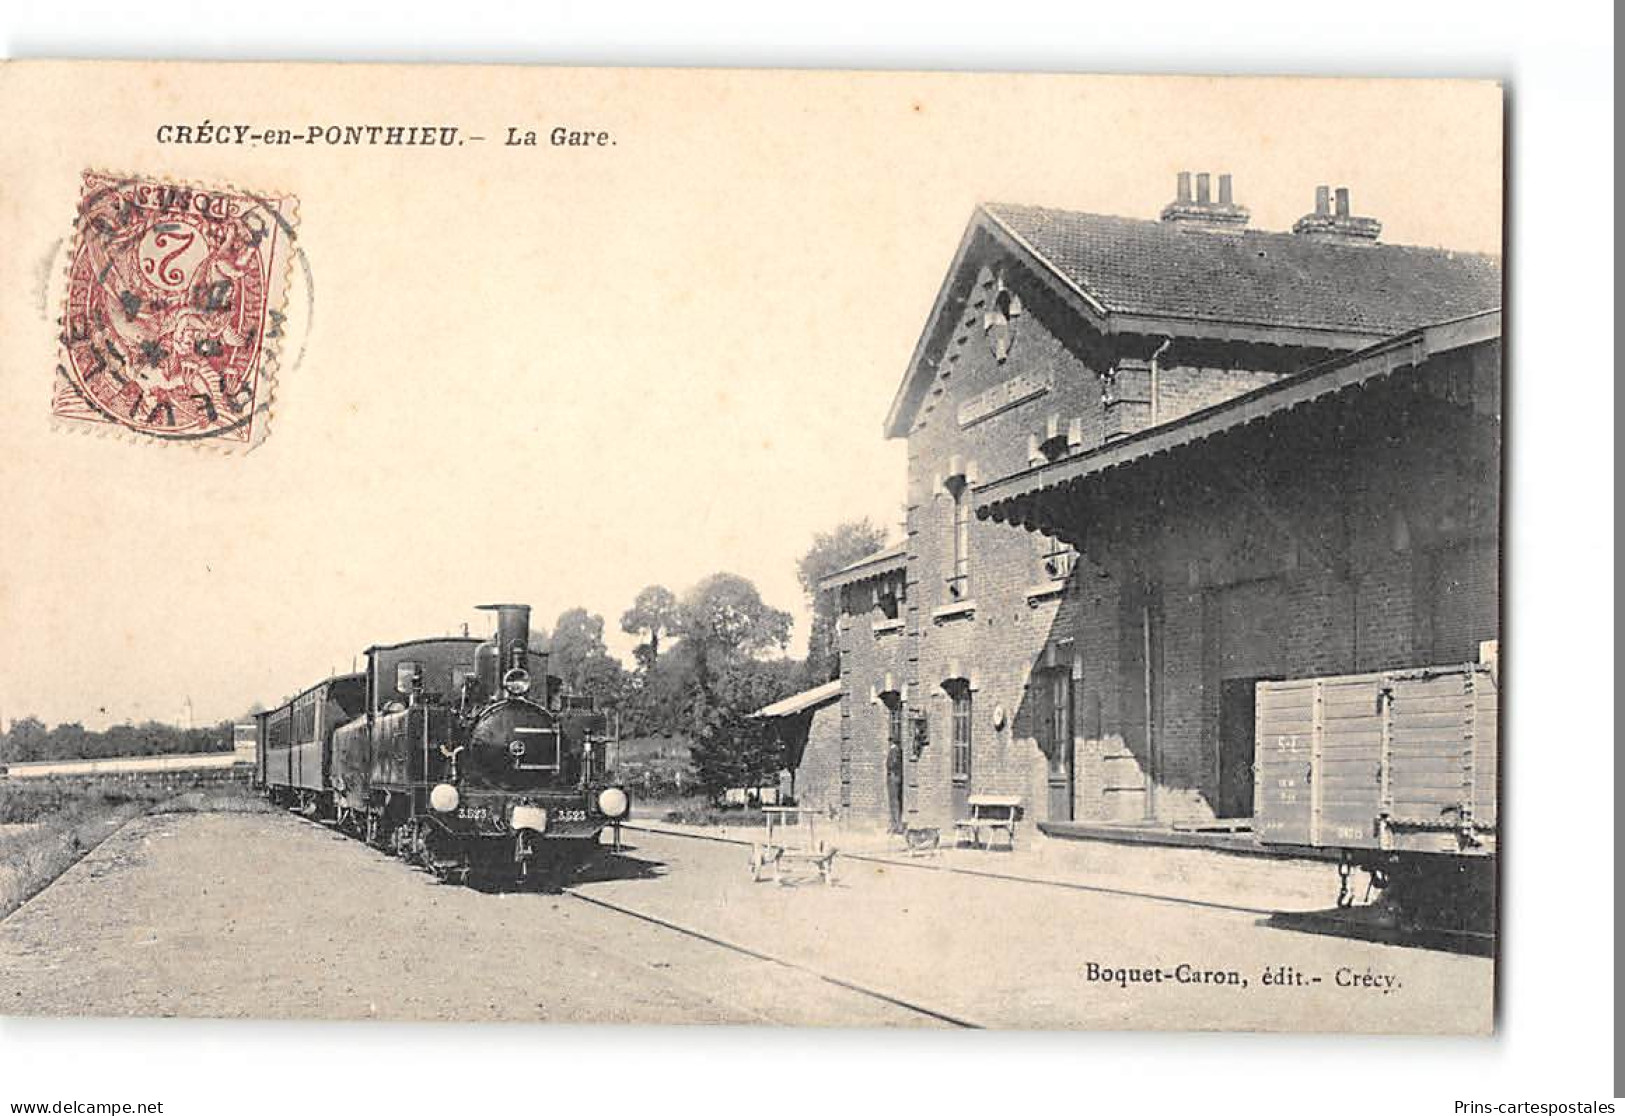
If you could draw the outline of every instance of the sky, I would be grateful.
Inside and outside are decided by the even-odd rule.
[[[1178,170],[1230,173],[1255,228],[1284,229],[1311,207],[1317,184],[1351,187],[1355,212],[1380,218],[1384,241],[1499,251],[1502,101],[1493,84],[1307,80],[367,67],[240,70],[11,67],[0,91],[38,106],[38,119],[0,145],[0,216],[19,236],[0,267],[0,479],[7,494],[0,561],[0,720],[33,713],[47,721],[177,720],[188,697],[201,724],[270,704],[351,663],[368,644],[488,626],[483,601],[529,601],[543,625],[577,604],[604,616],[612,651],[630,659],[617,619],[645,584],[679,591],[718,569],[743,574],[797,619],[791,653],[805,651],[807,608],[794,569],[816,533],[864,516],[896,533],[902,513],[905,451],[880,428],[974,205],[993,199],[1152,219],[1172,196]],[[229,456],[51,431],[46,415],[78,173],[87,167],[290,193],[299,199],[298,244],[270,438],[249,455]],[[512,125],[544,135],[540,149],[182,149],[153,142],[158,123],[200,121],[450,123],[500,136]],[[552,125],[609,130],[613,147],[569,151],[544,144]]]

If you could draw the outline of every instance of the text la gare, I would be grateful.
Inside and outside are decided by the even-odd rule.
[[[580,130],[559,126],[546,133],[548,145],[556,147],[602,147],[615,145],[615,141],[608,131],[596,130]],[[509,126],[504,141],[504,146],[541,146],[537,131]]]

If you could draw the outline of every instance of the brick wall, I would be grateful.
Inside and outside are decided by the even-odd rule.
[[[838,804],[845,819],[859,826],[879,826],[887,821],[884,767],[890,701],[904,701],[901,689],[906,681],[902,606],[906,606],[906,593],[894,620],[875,599],[873,578],[843,587],[837,628],[842,680],[838,727],[843,764],[843,793]],[[885,694],[888,675],[898,689],[895,695]]]
[[[961,792],[1020,794],[1030,816],[1129,819],[1145,814],[1147,765],[1143,687],[1123,681],[1124,644],[1141,639],[1140,625],[1124,621],[1123,575],[1081,558],[1069,576],[1056,582],[1043,569],[1043,555],[1054,545],[1018,529],[974,520],[969,528],[969,583],[963,598],[949,593],[948,578],[953,573],[955,469],[972,485],[1026,469],[1036,457],[1085,452],[1145,424],[1149,413],[1149,359],[1141,342],[1117,358],[1075,313],[1048,295],[1013,265],[994,259],[983,266],[909,435],[908,538],[909,601],[906,652],[913,706],[926,714],[930,744],[909,769],[908,810],[921,825],[949,821],[956,808],[951,768],[951,700],[944,683],[956,667],[969,676],[973,706],[971,779]],[[1033,669],[1055,655],[1058,648],[1074,674],[1074,773],[1070,803],[1063,785],[1052,786],[1038,728],[1046,691]],[[1280,373],[1177,364],[1158,369],[1158,411],[1166,420],[1270,382]],[[1018,292],[1023,307],[1001,363],[985,329],[988,301],[1002,284]],[[1200,722],[1201,694],[1176,696],[1174,714],[1193,724]],[[1183,781],[1194,782],[1194,768],[1173,757]]]
[[[908,527],[909,620],[906,635],[911,708],[925,713],[930,744],[908,766],[907,807],[917,824],[949,822],[956,810],[951,765],[951,699],[944,683],[956,668],[968,676],[972,696],[971,777],[962,792],[1022,795],[1030,816],[1045,816],[1049,766],[1037,743],[1035,706],[1043,692],[1031,685],[1033,669],[1051,643],[1080,639],[1081,586],[1091,577],[1082,567],[1058,582],[1043,569],[1048,540],[973,519],[969,529],[969,584],[964,598],[951,596],[947,579],[953,571],[954,489],[944,483],[957,457],[969,485],[1028,468],[1034,442],[1044,443],[1053,428],[1060,436],[1047,447],[1053,455],[1099,446],[1105,432],[1101,384],[1090,357],[1061,338],[1079,333],[1081,322],[1012,268],[1002,275],[1023,301],[1007,357],[1001,364],[983,328],[986,302],[998,284],[996,265],[984,268],[909,436]],[[1043,388],[996,412],[997,394],[1010,384]]]
[[[1269,384],[1280,377],[1277,373],[1265,371],[1187,366],[1174,366],[1159,370],[1156,397],[1156,421],[1162,423],[1171,422],[1183,416]]]
[[[1118,691],[1118,701],[1102,701],[1103,731],[1088,741],[1080,762],[1079,817],[1115,820],[1132,819],[1143,802],[1124,789],[1137,767],[1157,770],[1156,816],[1166,821],[1212,819],[1221,796],[1221,691],[1227,679],[1329,675],[1471,660],[1480,640],[1498,638],[1496,472],[1479,466],[1470,431],[1432,430],[1426,418],[1376,410],[1326,440],[1311,429],[1295,450],[1269,438],[1274,459],[1209,450],[1183,461],[1091,525],[1096,535],[1121,541],[1092,555],[1114,570],[1138,571],[1127,577],[1098,582],[1088,624],[1110,621],[1116,596],[1117,639],[1104,629],[1085,643],[1083,693]],[[1144,736],[1144,626],[1139,578],[1151,586],[1154,750]],[[1114,744],[1134,758],[1111,761]]]
[[[841,794],[840,771],[841,739],[841,721],[839,705],[833,702],[815,708],[804,720],[806,741],[801,764],[796,773],[796,793],[799,804],[826,809],[839,809]]]

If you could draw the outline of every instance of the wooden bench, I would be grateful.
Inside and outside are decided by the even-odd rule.
[[[968,797],[967,801],[971,816],[955,821],[956,843],[967,838],[979,848],[989,848],[995,835],[1001,832],[1005,835],[1006,848],[1014,849],[1016,827],[1020,817],[1022,799],[1018,796],[976,794]]]

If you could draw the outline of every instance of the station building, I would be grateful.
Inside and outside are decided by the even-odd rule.
[[[1027,819],[1047,823],[1243,829],[1252,812],[1253,686],[1259,681],[1470,661],[1498,632],[1502,273],[1498,257],[1381,243],[1379,221],[1352,213],[1348,191],[1323,188],[1290,233],[1253,230],[1226,177],[1180,174],[1174,199],[1154,221],[991,203],[975,210],[884,423],[887,437],[907,439],[906,539],[825,579],[823,589],[839,594],[840,685],[796,713],[809,719],[797,794],[863,825],[886,820],[884,755],[891,739],[905,744],[905,813],[913,825],[949,825],[973,793],[1020,795]]]

